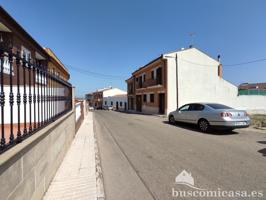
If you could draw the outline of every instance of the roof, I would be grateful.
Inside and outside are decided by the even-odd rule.
[[[238,88],[240,89],[244,89],[242,90],[247,89],[265,89],[266,91],[266,83],[244,83],[240,84]]]
[[[120,97],[124,96],[127,96],[127,94],[118,94],[113,96],[122,96]]]
[[[68,70],[64,65],[55,54],[50,48],[45,48],[44,46],[44,49],[52,59],[54,59],[57,64],[60,65],[60,66],[64,71],[68,73]]]
[[[111,86],[107,88],[104,88],[98,89],[94,92],[102,92],[108,90],[113,89]]]
[[[158,61],[156,60],[160,60],[163,56],[163,53],[162,55],[154,59],[147,64],[139,68],[132,73],[133,74],[137,72],[146,67],[152,63]],[[129,79],[130,79],[130,78],[129,77]]]
[[[154,59],[147,64],[146,64],[143,66],[139,68],[132,73],[132,75],[137,72],[141,70],[146,67],[152,63],[157,61],[158,60],[162,59],[164,55],[173,53],[178,52],[187,51],[185,50],[195,49],[201,52],[212,59],[216,61],[217,61],[217,60],[210,56],[208,54],[201,50],[195,47],[190,47],[188,48],[183,48],[173,51],[166,52],[162,54],[158,57]],[[130,78],[126,79],[126,81],[130,80],[131,76]]]
[[[19,31],[33,43],[44,55],[48,57],[49,56],[46,52],[36,40],[34,39],[33,38],[30,34],[26,32],[24,28],[12,17],[9,14],[1,5],[0,8],[0,13],[3,15],[6,20],[11,22],[11,24],[13,24],[18,30]],[[8,28],[10,28],[9,26]]]

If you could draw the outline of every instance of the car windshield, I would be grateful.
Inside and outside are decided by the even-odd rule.
[[[219,104],[206,104],[209,106],[214,109],[232,109],[232,108],[225,105]]]

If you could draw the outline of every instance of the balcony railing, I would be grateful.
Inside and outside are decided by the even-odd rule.
[[[162,84],[162,80],[160,79],[149,79],[147,80],[140,85],[141,84],[136,83],[136,89],[145,88],[157,85]]]
[[[42,66],[30,60],[26,60],[26,56],[21,56],[20,51],[15,54],[12,51],[8,52],[4,52],[0,48],[0,123],[1,138],[0,141],[0,153],[1,153],[27,138],[65,114],[72,109],[72,88],[71,84],[58,77],[53,73],[48,71],[46,66]]]

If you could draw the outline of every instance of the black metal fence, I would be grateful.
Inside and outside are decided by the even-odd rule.
[[[0,101],[0,122],[1,128],[0,153],[1,153],[35,133],[72,109],[72,88],[71,84],[65,81],[38,61],[34,61],[24,55],[21,55],[21,52],[13,53],[12,51],[4,52],[0,50]]]

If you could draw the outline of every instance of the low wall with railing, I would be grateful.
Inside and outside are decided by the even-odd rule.
[[[75,135],[76,127],[76,117],[73,98],[74,90],[71,84],[61,79],[57,76],[47,70],[47,66],[41,66],[20,56],[20,53],[14,54],[12,52],[4,53],[0,51],[0,134],[0,189],[1,199],[20,199],[18,200],[42,199],[43,195],[48,187],[63,159]]]
[[[18,200],[42,199],[42,198],[62,161],[75,135],[75,112],[73,110],[63,116],[20,143],[16,145],[7,151],[0,155],[0,189],[1,199],[20,199]]]

